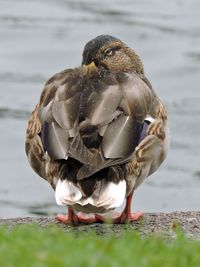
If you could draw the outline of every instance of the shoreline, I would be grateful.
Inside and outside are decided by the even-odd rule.
[[[171,212],[167,213],[163,212],[153,213],[145,213],[143,217],[140,221],[129,224],[118,224],[114,225],[110,224],[102,224],[94,223],[96,224],[85,225],[81,224],[75,227],[70,225],[64,225],[58,222],[52,217],[43,216],[39,217],[23,217],[3,219],[0,218],[0,226],[5,225],[9,227],[13,227],[17,225],[28,225],[35,224],[42,228],[45,228],[53,224],[59,225],[64,231],[69,232],[77,232],[75,231],[84,232],[95,231],[97,234],[102,235],[112,233],[116,234],[120,234],[127,230],[137,231],[142,235],[161,234],[165,236],[174,237],[176,229],[180,229],[188,236],[196,239],[200,239],[200,211],[189,211],[187,212]]]

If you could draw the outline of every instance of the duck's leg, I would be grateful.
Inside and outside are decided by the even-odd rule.
[[[85,216],[81,213],[76,214],[69,206],[68,208],[68,215],[58,214],[56,217],[57,220],[62,223],[67,224],[71,224],[76,226],[80,223],[88,224],[97,222],[97,220],[95,216],[90,217],[85,215]]]
[[[68,215],[59,214],[56,216],[56,220],[65,224],[69,224],[78,225],[78,217],[74,211],[70,208],[68,206]]]
[[[126,205],[120,216],[113,218],[111,222],[114,224],[118,224],[123,223],[135,221],[139,220],[143,215],[144,213],[140,211],[139,211],[136,213],[131,213],[131,203],[133,195],[133,193],[132,191],[128,197],[127,197],[126,201]],[[97,215],[96,216],[97,222],[104,222],[108,221],[108,219],[106,220],[103,216]]]
[[[131,213],[131,204],[134,191],[133,193],[133,190],[127,198],[126,201],[126,205],[123,211],[119,217],[113,219],[113,223],[123,223],[135,221],[139,220],[143,215],[144,213],[141,211],[139,211],[135,213]]]

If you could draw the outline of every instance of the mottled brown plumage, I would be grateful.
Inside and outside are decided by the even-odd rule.
[[[116,222],[137,219],[129,213],[132,193],[143,181],[147,177],[157,169],[166,156],[168,145],[167,113],[163,104],[154,91],[150,83],[144,74],[144,68],[138,55],[118,39],[107,35],[97,37],[86,44],[83,54],[82,66],[74,69],[69,69],[56,74],[47,81],[39,101],[29,120],[26,135],[26,152],[32,168],[42,177],[47,180],[56,191],[56,199],[58,204],[70,206],[69,217],[65,222],[73,222],[84,221],[75,214],[73,210],[81,210],[85,212],[101,213],[116,207],[125,197],[129,197],[124,211],[120,217],[113,221]],[[85,222],[102,221],[103,217],[97,216]],[[112,196],[108,196],[114,189],[117,193]],[[65,221],[61,215],[60,220]]]

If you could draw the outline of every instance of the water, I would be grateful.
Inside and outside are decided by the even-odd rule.
[[[138,52],[144,63],[147,76],[152,83],[157,93],[164,101],[168,107],[169,113],[171,136],[171,150],[166,161],[156,174],[153,175],[136,191],[133,208],[148,211],[198,210],[200,206],[200,140],[199,136],[200,128],[199,120],[200,110],[200,92],[199,87],[200,61],[200,2],[196,0],[159,1],[155,0],[124,0],[79,1],[73,0],[17,0],[0,0],[0,149],[0,217],[11,217],[44,214],[53,214],[59,210],[55,203],[53,191],[48,184],[34,173],[27,162],[24,151],[24,137],[28,116],[39,98],[40,93],[47,78],[56,72],[69,67],[78,66],[81,61],[81,54],[85,43],[92,38],[100,34],[111,34],[121,39]]]

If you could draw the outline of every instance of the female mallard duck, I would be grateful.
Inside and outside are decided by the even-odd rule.
[[[104,221],[105,219],[101,214],[119,207],[126,200],[126,206],[120,216],[112,219],[112,223],[122,223],[137,220],[142,216],[142,212],[131,214],[131,200],[135,189],[151,174],[156,171],[165,158],[169,143],[167,123],[167,114],[163,104],[155,93],[150,83],[145,76],[142,62],[137,54],[118,39],[108,35],[101,35],[88,42],[84,48],[82,66],[74,69],[68,69],[56,74],[47,81],[39,101],[31,115],[26,134],[26,151],[30,164],[37,174],[48,181],[55,191],[55,197],[58,205],[68,206],[68,216],[56,215],[59,221],[76,224],[83,222],[87,223]],[[77,211],[93,214],[93,216],[86,218],[74,212]]]

